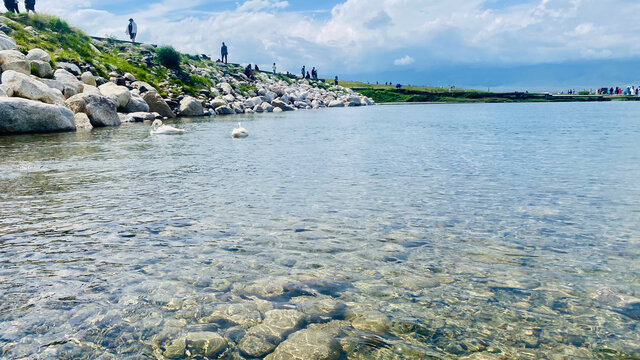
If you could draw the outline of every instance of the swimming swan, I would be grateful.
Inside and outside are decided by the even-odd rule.
[[[235,138],[244,138],[248,137],[248,132],[242,127],[240,121],[238,124],[238,127],[233,130],[232,133],[232,137]]]
[[[169,135],[178,134],[182,134],[186,131],[183,129],[178,129],[168,125],[164,125],[161,120],[156,120],[152,123],[152,127],[150,133],[153,134],[165,134]]]

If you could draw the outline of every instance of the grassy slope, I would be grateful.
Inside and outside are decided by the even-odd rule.
[[[19,50],[25,53],[30,49],[40,48],[48,52],[54,61],[59,61],[67,59],[74,59],[95,68],[96,75],[107,77],[109,72],[117,70],[132,73],[137,79],[150,83],[158,89],[163,81],[169,81],[170,85],[183,88],[187,93],[196,94],[199,90],[209,88],[212,84],[211,79],[205,77],[186,75],[178,77],[172,75],[170,70],[162,66],[154,60],[156,66],[148,67],[141,62],[143,50],[153,53],[155,49],[144,49],[138,44],[125,44],[107,41],[102,43],[96,43],[93,48],[91,38],[78,29],[71,26],[63,20],[49,15],[39,15],[13,14],[8,13],[3,15],[13,21],[4,21],[12,30],[8,34],[16,40]],[[182,64],[188,63],[197,66],[216,66],[211,62],[207,62],[196,57],[181,55]],[[24,29],[29,26],[33,27],[37,34]],[[123,52],[130,56],[124,58],[117,55]]]

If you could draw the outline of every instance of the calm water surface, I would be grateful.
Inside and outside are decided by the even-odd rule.
[[[274,348],[303,329],[330,327],[332,354],[328,358],[355,359],[492,358],[640,358],[640,103],[605,103],[601,104],[513,104],[386,106],[177,121],[188,133],[182,136],[150,136],[148,123],[68,134],[0,137],[0,357],[129,359],[174,357],[249,358],[244,340],[272,309],[294,310],[301,316],[277,336],[268,339]],[[219,334],[225,343],[214,353],[202,352],[192,334]],[[232,140],[229,133],[239,120],[251,135],[245,140]],[[169,353],[172,344],[178,344],[177,356]]]

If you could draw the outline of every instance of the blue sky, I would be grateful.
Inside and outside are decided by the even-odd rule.
[[[619,86],[640,82],[640,72],[633,66],[611,66],[611,64],[634,64],[640,57],[640,25],[635,16],[640,12],[640,1],[630,0],[349,0],[314,1],[306,0],[126,0],[38,0],[38,10],[60,16],[92,35],[125,38],[124,29],[128,17],[134,17],[139,25],[139,41],[170,45],[188,53],[203,53],[218,57],[220,42],[225,41],[230,46],[230,61],[242,63],[257,63],[265,67],[275,61],[281,69],[297,73],[302,65],[318,67],[321,75],[370,81],[388,81],[418,84],[527,89],[601,86],[605,81]],[[539,71],[539,76],[531,76],[532,72]]]

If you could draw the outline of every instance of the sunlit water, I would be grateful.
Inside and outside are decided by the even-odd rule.
[[[352,359],[431,358],[599,358],[640,357],[640,312],[635,302],[640,291],[640,103],[605,103],[601,104],[516,104],[385,106],[176,121],[188,133],[181,136],[149,136],[149,123],[67,134],[0,137],[0,357],[136,359],[165,357],[169,344],[194,332],[218,333],[227,344],[210,357],[249,358],[240,345],[247,332],[263,320],[268,309],[298,310],[302,319],[273,342],[274,348],[296,331],[333,321],[337,327],[332,358]],[[240,120],[251,137],[234,141],[229,134]],[[315,312],[301,303],[326,300],[331,308]],[[198,350],[187,342],[187,349],[176,357],[198,356]],[[223,314],[229,304],[238,306]]]

